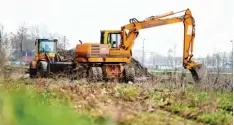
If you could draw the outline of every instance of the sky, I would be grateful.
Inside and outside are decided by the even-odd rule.
[[[138,0],[79,0],[6,0],[0,0],[0,22],[4,27],[4,32],[16,32],[17,28],[22,22],[26,22],[31,25],[35,24],[47,26],[49,31],[58,33],[66,36],[69,40],[70,48],[75,46],[81,40],[84,42],[88,42],[99,43],[100,39],[100,30],[109,29],[120,29],[121,26],[128,24],[130,18],[136,18],[139,20],[143,20],[149,16],[162,14],[171,11],[177,11],[184,10],[188,8],[190,9],[195,19],[195,23],[196,27],[194,43],[194,57],[203,57],[212,53],[225,51],[229,52],[233,49],[230,40],[234,40],[234,24],[233,7],[234,3],[230,0],[163,0],[159,1],[153,0],[146,0],[142,1]],[[140,31],[140,36],[135,40],[135,44],[132,50],[137,50],[142,49],[143,43],[143,39],[145,39],[144,46],[146,52],[155,52],[163,55],[167,55],[169,49],[176,47],[176,56],[182,56],[183,48],[183,22],[179,23],[173,24],[141,30]],[[174,16],[180,16],[185,13],[182,13]]]

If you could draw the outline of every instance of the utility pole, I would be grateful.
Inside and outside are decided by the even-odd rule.
[[[174,68],[176,68],[176,44],[174,44]]]
[[[64,52],[65,50],[66,38],[66,36],[64,36],[63,46]]]
[[[154,69],[156,67],[155,62],[155,52],[151,52],[151,59],[152,67],[150,68]]]
[[[233,52],[233,40],[230,40],[230,41],[232,44],[232,54]]]
[[[231,63],[233,69],[233,40],[230,40],[230,41],[232,44],[232,61],[231,59],[232,63],[232,65]]]
[[[142,66],[144,66],[144,43],[145,39],[143,39],[143,47],[142,60]]]
[[[21,35],[20,48],[20,54],[21,52],[20,59],[20,65],[22,65],[23,57],[22,59],[23,55],[23,39],[24,37],[22,33]]]

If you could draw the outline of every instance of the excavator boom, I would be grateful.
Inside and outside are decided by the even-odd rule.
[[[130,51],[132,48],[134,44],[134,40],[136,39],[139,32],[139,30],[159,26],[183,22],[184,26],[184,38],[183,57],[183,67],[186,69],[190,70],[195,81],[198,82],[206,75],[206,68],[205,66],[194,61],[192,61],[195,33],[195,21],[190,10],[188,9],[182,11],[176,12],[171,12],[156,16],[152,16],[142,21],[138,21],[135,17],[129,20],[130,23],[121,27],[122,32],[122,36],[123,38],[121,43],[120,46],[123,49]],[[169,18],[164,18],[175,14],[185,12],[185,14],[181,16]],[[126,35],[123,34],[127,31],[125,30],[129,30],[128,34]]]

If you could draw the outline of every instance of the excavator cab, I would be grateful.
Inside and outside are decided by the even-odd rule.
[[[103,30],[102,32],[101,30],[101,34],[100,43],[103,44],[108,44],[112,47],[110,48],[119,48],[119,46],[121,42],[121,31],[119,30]]]

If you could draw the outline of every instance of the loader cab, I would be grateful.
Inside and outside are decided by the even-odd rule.
[[[36,49],[36,60],[44,60],[46,59],[45,55],[46,53],[49,57],[54,58],[56,56],[57,50],[57,39],[49,40],[51,39],[36,39],[35,43]]]
[[[53,40],[45,39],[37,39],[35,43],[37,49],[37,53],[54,53],[54,55],[57,51],[57,39]]]
[[[119,46],[121,42],[121,31],[117,30],[105,30],[101,31],[100,43],[103,44],[108,44],[112,47],[110,48],[119,48]]]

